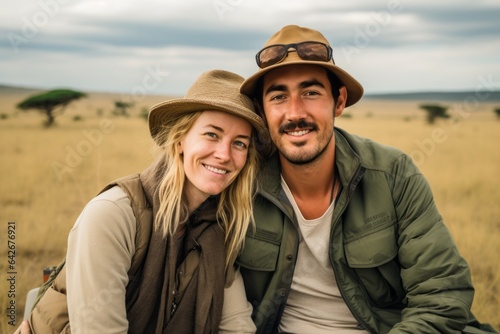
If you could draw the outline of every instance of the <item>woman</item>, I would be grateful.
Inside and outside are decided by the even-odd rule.
[[[88,204],[79,217],[69,236],[65,272],[66,280],[57,278],[53,286],[62,293],[67,292],[69,323],[61,332],[84,333],[176,333],[253,332],[255,328],[250,318],[251,305],[246,302],[241,277],[234,269],[234,261],[242,246],[246,231],[252,221],[252,197],[254,193],[253,181],[258,165],[257,141],[266,142],[266,129],[260,117],[254,112],[251,100],[238,92],[243,78],[227,71],[216,70],[203,73],[191,87],[184,98],[164,102],[152,107],[149,116],[149,126],[152,137],[161,150],[159,159],[138,176],[118,180]],[[48,315],[42,299],[30,316],[30,324],[34,333],[47,328],[47,318],[57,318]],[[152,233],[147,233],[147,221],[152,221]],[[139,190],[129,185],[133,182],[139,184]],[[138,261],[133,257],[139,255],[145,259]],[[44,304],[54,306],[55,302]]]

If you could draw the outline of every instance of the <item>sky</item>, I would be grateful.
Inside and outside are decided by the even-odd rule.
[[[202,72],[213,69],[225,69],[247,77],[258,71],[254,56],[271,36],[285,25],[296,24],[321,31],[333,47],[335,62],[361,82],[366,94],[439,91],[500,90],[500,0],[463,1],[459,0],[373,0],[347,1],[319,0],[310,1],[284,0],[168,0],[38,0],[12,1],[0,0],[0,84],[48,89],[68,88],[92,92],[116,92],[138,96],[145,94],[182,96]]]

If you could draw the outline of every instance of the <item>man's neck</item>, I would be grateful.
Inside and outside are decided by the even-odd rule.
[[[335,144],[329,149],[320,157],[311,163],[303,165],[293,164],[280,156],[282,175],[290,190],[304,218],[309,219],[314,219],[322,216],[325,211],[327,210],[331,203],[335,188],[336,179],[335,174]]]

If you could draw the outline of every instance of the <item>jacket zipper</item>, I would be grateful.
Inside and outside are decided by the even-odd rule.
[[[339,220],[343,212],[347,207],[350,200],[351,196],[361,179],[364,173],[365,168],[360,165],[356,171],[353,178],[351,180],[348,185],[346,202],[342,209],[337,216],[336,216],[331,228],[331,236],[333,233],[333,231]],[[344,301],[349,309],[356,320],[363,328],[368,330],[369,328],[365,322],[360,319],[358,314],[353,311],[353,307],[349,299],[345,298],[345,294],[344,287],[339,284],[338,276],[338,272],[336,268],[332,262],[332,267],[334,274],[335,280],[340,293]]]
[[[176,296],[176,292],[175,290],[172,292],[173,296],[173,300],[172,302],[170,316],[172,317],[176,310],[177,306]]]

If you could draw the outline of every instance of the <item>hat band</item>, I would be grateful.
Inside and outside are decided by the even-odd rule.
[[[276,44],[265,47],[256,54],[256,59],[257,65],[261,68],[265,68],[281,62],[287,57],[290,50],[292,48],[302,60],[311,61],[329,62],[331,59],[334,64],[333,57],[333,50],[329,45],[315,41],[305,41],[305,42],[286,44]]]

